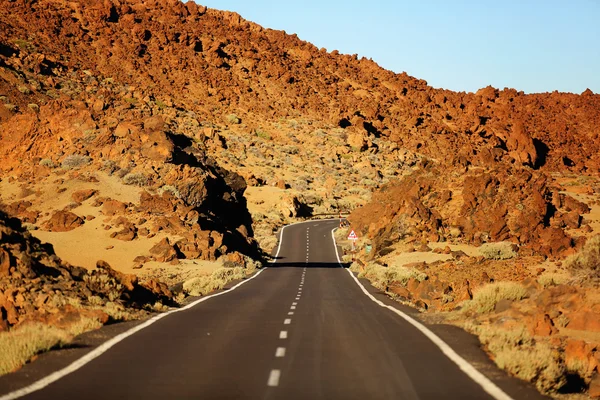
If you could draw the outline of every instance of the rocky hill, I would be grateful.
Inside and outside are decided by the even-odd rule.
[[[224,129],[235,129],[242,137],[277,136],[277,122],[301,119],[328,135],[340,134],[341,143],[328,145],[327,162],[334,166],[349,157],[356,163],[366,159],[366,155],[378,154],[380,160],[367,160],[374,169],[375,185],[353,184],[369,190],[404,172],[402,163],[395,162],[399,151],[408,151],[459,171],[471,168],[530,168],[545,171],[598,172],[598,124],[600,120],[600,96],[587,91],[581,95],[558,93],[526,95],[511,89],[484,88],[476,93],[460,93],[430,88],[425,81],[384,70],[371,60],[325,51],[284,32],[265,29],[232,13],[211,10],[190,1],[121,1],[91,2],[42,0],[33,2],[17,0],[0,10],[0,150],[5,161],[0,168],[13,174],[28,171],[34,176],[46,173],[41,166],[61,165],[71,155],[87,156],[96,170],[114,161],[123,173],[142,174],[154,189],[175,186],[185,206],[200,213],[212,230],[232,233],[233,246],[249,254],[248,246],[242,244],[252,232],[242,196],[245,183],[208,160],[212,159],[250,177],[243,165],[233,165],[219,152],[229,145],[218,133]],[[540,203],[533,219],[546,221],[553,215]],[[281,144],[296,143],[294,131]],[[549,192],[542,190],[546,207],[550,207]],[[274,176],[257,176],[262,182],[273,182]],[[526,187],[528,182],[513,182],[513,187]],[[216,130],[218,146],[213,147]],[[310,148],[307,153],[321,151]]]
[[[361,238],[359,256],[373,271],[396,264],[399,256],[415,253],[438,260],[414,266],[427,272],[427,281],[409,280],[408,288],[391,280],[388,268],[383,287],[427,310],[452,309],[473,297],[472,291],[495,280],[528,281],[529,291],[542,293],[555,283],[554,268],[560,270],[564,257],[577,251],[600,227],[600,137],[600,96],[591,92],[526,94],[513,89],[484,88],[472,94],[431,88],[425,81],[383,69],[373,61],[318,48],[284,32],[265,29],[234,14],[174,0],[3,0],[0,15],[0,192],[4,210],[24,224],[0,212],[0,331],[28,320],[48,320],[72,311],[68,303],[106,323],[107,317],[96,310],[116,301],[122,308],[147,308],[156,300],[170,301],[171,293],[154,280],[136,281],[153,262],[174,282],[174,267],[185,264],[197,270],[201,262],[226,259],[230,265],[242,265],[275,245],[273,231],[281,225],[312,214],[353,211],[349,219]],[[584,316],[553,313],[548,299],[530,319],[555,336],[557,327],[585,331]],[[34,237],[50,242],[63,259],[86,269],[70,266]],[[593,305],[597,286],[581,297]],[[580,277],[576,284],[582,288],[590,279]],[[46,294],[59,290],[60,296],[50,300]],[[478,256],[487,245],[495,250]]]

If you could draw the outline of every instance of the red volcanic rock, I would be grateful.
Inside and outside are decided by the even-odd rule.
[[[558,332],[548,314],[536,314],[528,324],[528,328],[529,332],[532,336],[549,336]]]
[[[70,231],[84,224],[84,220],[80,217],[73,213],[68,211],[55,211],[51,217],[43,226],[44,229],[53,232],[63,232]]]
[[[96,190],[92,189],[86,189],[82,190],[79,190],[73,193],[72,196],[73,201],[80,203],[94,196],[97,192]]]
[[[1,248],[0,249],[0,277],[7,276],[8,276],[10,269],[11,265],[10,254],[5,250]],[[0,237],[1,239],[1,234]]]
[[[177,249],[171,244],[168,238],[164,238],[153,246],[150,250],[150,253],[155,257],[156,261],[163,262],[168,262],[178,259],[178,254]]]
[[[127,208],[127,204],[124,203],[117,200],[113,200],[109,199],[103,203],[102,213],[107,216],[122,215],[126,213]]]
[[[173,212],[175,208],[173,198],[167,191],[161,196],[151,194],[143,190],[140,197],[140,210],[142,210],[152,214],[162,214],[166,213]]]
[[[131,241],[135,239],[137,235],[137,230],[135,226],[131,223],[126,223],[122,229],[122,230],[112,233],[110,237],[113,238],[124,241]]]
[[[52,251],[51,247],[45,246],[22,227],[17,219],[8,217],[4,212],[0,211],[0,331],[6,330],[18,324],[29,322],[39,322],[64,327],[80,321],[81,317],[93,318],[104,324],[109,319],[106,314],[97,310],[98,305],[103,305],[110,300],[117,300],[126,307],[140,308],[146,305],[153,305],[158,300],[166,304],[171,301],[172,295],[163,285],[156,282],[146,285],[139,285],[136,276],[118,273],[107,264],[99,261],[96,270],[89,272],[82,268],[71,266],[62,262]],[[80,306],[76,308],[72,306],[56,307],[55,298],[66,300],[71,299]],[[87,302],[90,297],[96,298],[93,304]]]
[[[595,332],[600,332],[600,313],[594,312],[588,309],[581,309],[569,314],[569,324],[566,326],[570,329],[590,331]]]
[[[534,252],[553,257],[570,250],[574,245],[572,238],[560,227],[551,226],[549,215],[551,192],[544,174],[512,167],[506,170],[497,169],[486,172],[475,170],[457,176],[437,168],[421,170],[385,186],[374,194],[371,203],[354,211],[349,218],[355,228],[373,240],[376,251],[380,250],[384,243],[408,236],[419,238],[425,233],[427,238],[433,235],[440,241],[454,227],[460,228],[460,235],[473,244],[510,240]],[[580,214],[563,213],[565,209],[560,209],[554,214],[557,220],[570,221],[581,220]],[[449,190],[461,196],[448,195]]]

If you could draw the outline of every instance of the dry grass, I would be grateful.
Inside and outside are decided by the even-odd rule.
[[[482,245],[479,250],[482,256],[483,256],[487,259],[501,260],[510,259],[516,257],[517,255],[513,248],[514,244],[510,242],[496,242],[492,243],[487,243]]]
[[[16,370],[29,361],[36,355],[47,351],[67,345],[72,341],[74,337],[83,333],[100,328],[102,326],[101,322],[94,318],[82,317],[79,321],[69,326],[67,329],[63,329],[38,323],[27,324],[7,332],[0,333],[0,353],[3,355],[0,358],[0,376]]]
[[[183,289],[185,293],[191,296],[204,296],[216,290],[220,290],[229,282],[233,280],[244,279],[250,271],[254,271],[251,269],[245,269],[241,267],[237,267],[233,268],[222,268],[215,270],[212,274],[195,277],[184,282]]]
[[[370,280],[373,285],[378,288],[384,290],[392,283],[399,283],[404,286],[408,283],[409,279],[413,278],[419,281],[427,280],[427,275],[420,271],[414,268],[408,268],[403,266],[395,265],[394,264],[387,267],[374,263],[369,263],[364,267],[364,271],[359,273],[359,277],[364,277]]]
[[[537,280],[540,285],[545,288],[558,285],[564,284],[568,282],[570,278],[563,274],[546,272],[539,276]]]
[[[573,271],[576,275],[582,279],[600,280],[600,235],[590,238],[583,248],[576,254],[571,256],[565,260],[565,265],[569,270]]]
[[[557,391],[566,383],[565,373],[566,369],[558,351],[552,348],[547,342],[537,342],[529,335],[524,327],[508,331],[503,329],[487,326],[468,324],[465,328],[478,336],[481,341],[493,356],[495,363],[502,369],[523,380],[534,383],[539,390],[545,393]]]
[[[474,294],[473,299],[465,303],[463,309],[465,311],[474,311],[478,313],[484,313],[493,311],[497,303],[502,300],[518,301],[527,297],[527,291],[522,285],[516,282],[499,282],[486,285],[478,289]]]

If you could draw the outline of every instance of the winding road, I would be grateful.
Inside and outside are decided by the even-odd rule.
[[[394,303],[357,279],[340,265],[332,232],[339,220],[305,222],[283,228],[275,262],[251,278],[216,296],[204,298],[183,310],[158,317],[118,335],[104,345],[85,350],[85,357],[72,360],[54,374],[18,388],[6,384],[11,376],[0,378],[0,399],[24,398],[31,399],[337,399],[536,399],[543,397],[526,385],[487,366],[488,374],[480,373],[463,355],[473,352],[452,350],[462,344],[457,335],[441,330],[436,334],[411,317],[409,309]],[[450,347],[444,337],[456,339],[455,347]],[[482,360],[481,351],[477,349],[472,359]],[[21,375],[27,375],[27,365]]]

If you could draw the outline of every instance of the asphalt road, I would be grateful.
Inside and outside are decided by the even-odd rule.
[[[221,296],[209,299],[187,310],[169,315],[121,341],[100,356],[44,388],[23,397],[29,399],[337,399],[493,399],[476,381],[469,377],[428,338],[399,316],[370,300],[347,270],[339,266],[331,233],[338,221],[312,221],[285,227],[276,263],[251,280]],[[497,374],[500,387],[514,398],[541,398],[532,389],[501,374]]]

